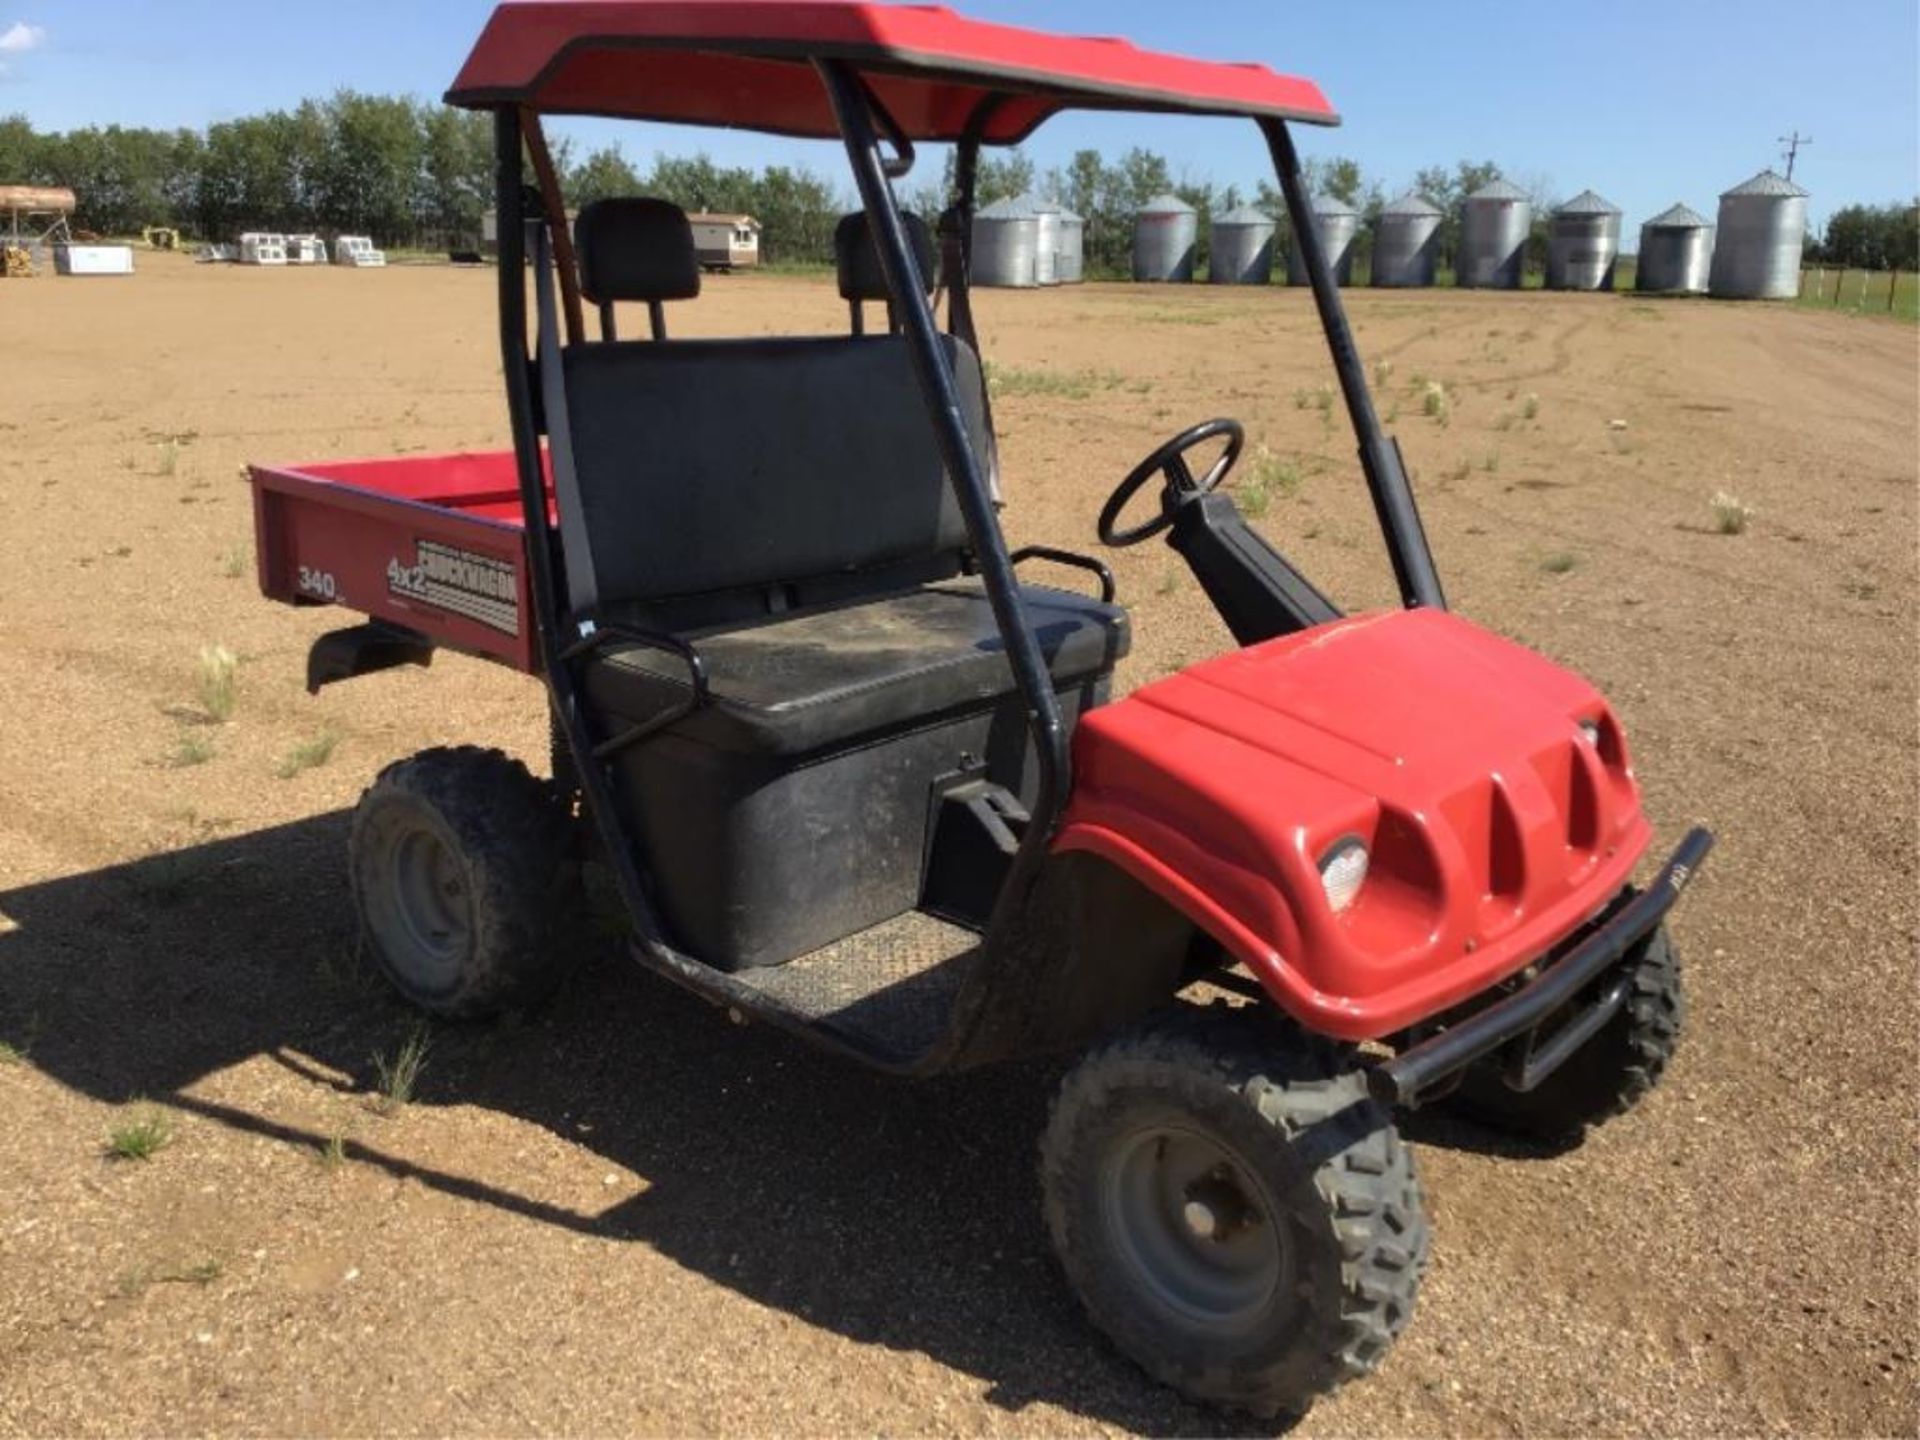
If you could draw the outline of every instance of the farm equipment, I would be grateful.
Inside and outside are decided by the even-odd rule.
[[[348,865],[370,952],[402,994],[438,1016],[479,1016],[546,996],[577,952],[583,859],[611,872],[640,965],[719,1005],[895,1075],[928,1076],[1047,1051],[1083,1050],[1057,1095],[1042,1146],[1043,1215],[1067,1277],[1095,1324],[1150,1373],[1195,1398],[1272,1416],[1376,1367],[1408,1320],[1429,1250],[1429,1220],[1394,1110],[1445,1100],[1520,1130],[1572,1134],[1634,1104],[1660,1076],[1677,1039],[1681,981],[1662,921],[1712,843],[1697,829],[1636,889],[1650,838],[1619,717],[1587,681],[1449,612],[1397,445],[1384,434],[1316,227],[1290,127],[1338,120],[1310,81],[970,20],[920,5],[548,2],[499,5],[448,99],[494,115],[500,250],[498,301],[511,452],[253,468],[262,590],[282,602],[340,605],[368,617],[314,643],[312,689],[457,649],[538,675],[555,730],[550,781],[490,749],[433,750],[387,767],[355,812]],[[1231,116],[1257,124],[1275,162],[1403,606],[1347,616],[1245,521],[1227,485],[1246,438],[1237,421],[1214,419],[1167,440],[1116,487],[1096,526],[1110,547],[1164,539],[1189,565],[1240,647],[1113,699],[1131,622],[1100,559],[1055,548],[1008,550],[994,500],[999,465],[967,281],[979,159],[1070,108]],[[575,114],[741,127],[842,142],[863,204],[835,242],[854,333],[821,338],[676,339],[666,313],[702,287],[688,217],[659,199],[601,200],[568,225],[541,117]],[[956,145],[952,206],[933,233],[894,197],[922,142]],[[1097,595],[1033,583],[1034,565],[1077,568]],[[618,338],[621,305],[646,306],[647,338]],[[885,328],[858,323],[868,301],[887,306]]]
[[[145,226],[142,230],[142,241],[150,249],[162,251],[176,251],[180,245],[180,234],[177,228],[162,226]]]
[[[0,244],[0,272],[8,278],[32,278],[39,266],[47,264],[54,246],[70,243],[75,238],[69,222],[78,205],[74,191],[63,187],[0,185]]]

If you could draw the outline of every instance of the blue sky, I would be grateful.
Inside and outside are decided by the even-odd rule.
[[[1627,0],[1588,4],[1318,0],[1228,0],[1188,5],[1159,0],[968,0],[961,8],[977,16],[1072,32],[1124,34],[1138,43],[1223,60],[1253,59],[1318,80],[1347,119],[1342,130],[1303,135],[1306,155],[1348,154],[1395,191],[1422,165],[1485,158],[1563,198],[1591,186],[1627,209],[1630,226],[1679,199],[1709,213],[1718,193],[1777,160],[1776,138],[1795,128],[1815,138],[1795,175],[1813,191],[1816,218],[1851,200],[1889,201],[1920,189],[1920,6],[1913,0],[1827,0],[1817,7],[1777,0]],[[0,113],[21,112],[46,129],[105,122],[193,127],[344,88],[436,96],[447,86],[491,6],[476,0],[0,0]],[[1167,153],[1178,175],[1248,184],[1264,170],[1258,137],[1243,123],[1082,115],[1053,121],[1027,148],[1043,167],[1086,145],[1115,153],[1136,142]],[[831,148],[739,133],[589,124],[573,127],[586,144],[616,138],[638,164],[657,150],[708,152],[725,163],[803,162],[838,180],[841,159]]]

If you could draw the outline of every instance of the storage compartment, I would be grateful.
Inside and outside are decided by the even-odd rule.
[[[899,731],[867,737],[849,746],[804,756],[746,755],[668,731],[640,743],[620,757],[618,769],[654,894],[673,942],[691,956],[721,969],[738,970],[783,963],[916,908],[935,782],[958,771],[981,773],[1029,803],[1034,799],[1035,757],[1017,694]],[[1066,725],[1108,697],[1105,675],[1066,686],[1057,692]]]

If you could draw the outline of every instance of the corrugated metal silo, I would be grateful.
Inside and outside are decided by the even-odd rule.
[[[1060,218],[1063,208],[1052,202],[1031,194],[1023,198],[1023,202],[1037,218],[1035,257],[1035,283],[1043,287],[1058,284],[1057,268],[1060,243]]]
[[[1376,225],[1372,269],[1372,285],[1389,288],[1428,287],[1435,283],[1443,211],[1411,191],[1383,208]]]
[[[1197,211],[1174,195],[1163,194],[1144,205],[1136,218],[1133,248],[1133,278],[1142,282],[1189,283],[1194,279],[1198,224]]]
[[[1084,277],[1084,247],[1085,219],[1071,210],[1062,210],[1059,217],[1059,242],[1055,267],[1056,283],[1067,284],[1081,283]]]
[[[1532,208],[1525,192],[1503,180],[1495,180],[1467,197],[1465,201],[1456,282],[1462,288],[1516,289],[1521,286],[1526,244],[1531,230]]]
[[[1214,284],[1265,285],[1271,281],[1277,223],[1272,216],[1252,206],[1241,206],[1212,218],[1209,281]]]
[[[1316,229],[1338,284],[1347,285],[1351,280],[1353,252],[1360,219],[1358,211],[1344,201],[1329,195],[1319,195],[1311,201]],[[1308,285],[1308,276],[1298,243],[1290,246],[1288,272],[1290,285]]]
[[[1546,287],[1553,290],[1612,291],[1615,284],[1622,218],[1620,209],[1589,189],[1554,210],[1548,229]]]
[[[1007,288],[1029,288],[1039,284],[1037,261],[1040,219],[1023,200],[1006,199],[981,208],[975,215],[972,228],[972,255],[970,277],[974,285]]]
[[[1677,204],[1642,225],[1637,263],[1636,290],[1653,293],[1703,294],[1708,290],[1715,231],[1709,221],[1683,204]]]
[[[1721,196],[1717,239],[1710,271],[1710,290],[1714,296],[1732,298],[1791,299],[1799,293],[1801,256],[1806,230],[1808,192],[1769,169]]]

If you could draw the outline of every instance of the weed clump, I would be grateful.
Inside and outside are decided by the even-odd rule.
[[[124,1123],[110,1131],[105,1148],[111,1159],[147,1161],[172,1142],[173,1135],[171,1125],[159,1110],[145,1106]]]
[[[1721,535],[1739,535],[1747,529],[1754,513],[1750,507],[1728,492],[1720,491],[1713,496],[1710,503],[1716,530]]]
[[[237,657],[223,645],[204,647],[200,654],[199,681],[199,699],[201,709],[207,718],[221,724],[231,719],[237,704]]]

